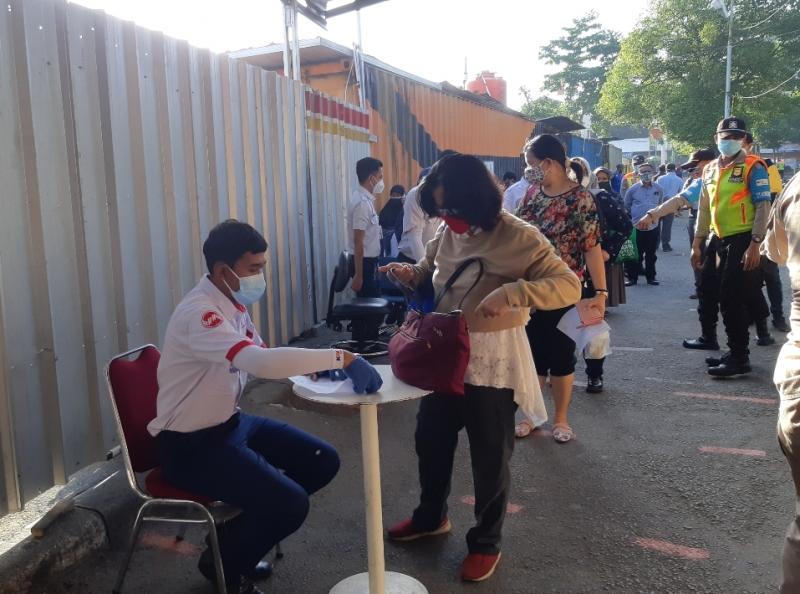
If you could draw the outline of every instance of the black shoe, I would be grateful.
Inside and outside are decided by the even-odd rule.
[[[646,281],[648,285],[656,286],[660,285],[660,282],[654,279],[650,279]]]
[[[589,378],[586,390],[587,393],[603,393],[603,381],[602,376],[598,378]]]
[[[710,367],[708,370],[708,374],[714,377],[733,377],[733,376],[746,374],[751,372],[751,367],[748,359],[735,359],[732,357],[724,361],[719,366]]]
[[[721,364],[729,358],[731,354],[729,350],[720,357],[706,357],[705,361],[708,367],[715,367]]]
[[[768,333],[766,334],[758,335],[756,343],[759,346],[768,346],[773,345],[776,343],[775,339]]]
[[[786,320],[782,317],[778,318],[773,318],[772,324],[775,329],[781,332],[785,332],[786,333],[791,332],[791,327],[788,325]]]
[[[213,583],[216,583],[216,571],[210,548],[206,548],[199,558],[198,565],[198,569],[204,577]],[[243,577],[248,581],[260,581],[265,580],[271,576],[273,572],[273,566],[267,561],[260,561],[252,571]],[[230,581],[226,574],[226,581],[235,585],[236,581],[233,577]],[[235,590],[228,590],[235,592]]]
[[[716,339],[710,339],[703,336],[696,339],[683,340],[683,344],[684,348],[698,350],[719,350],[719,345]]]
[[[638,280],[633,280],[629,279],[625,281],[625,286],[628,287],[634,286],[637,284]]]
[[[673,251],[670,245],[669,244],[665,244],[667,245],[662,246],[662,251],[666,253],[667,252],[671,252]]]

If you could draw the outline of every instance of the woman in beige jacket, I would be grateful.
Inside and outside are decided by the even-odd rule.
[[[546,414],[525,329],[532,309],[558,309],[578,302],[581,291],[580,282],[537,229],[501,209],[502,194],[482,162],[473,156],[458,154],[445,157],[436,164],[420,186],[421,205],[429,216],[441,216],[445,221],[427,247],[425,257],[415,265],[395,263],[380,269],[412,288],[431,276],[437,295],[463,261],[479,257],[485,270],[472,291],[467,292],[479,276],[479,266],[469,266],[440,301],[437,312],[454,311],[463,298],[463,311],[469,326],[471,353],[465,377],[465,396],[434,393],[421,400],[415,437],[419,462],[421,497],[413,516],[389,530],[389,538],[406,541],[448,532],[452,528],[446,514],[454,455],[460,430],[465,427],[470,444],[475,493],[475,516],[478,523],[467,533],[468,554],[462,566],[462,580],[481,581],[492,575],[500,557],[500,541],[510,482],[509,462],[514,448],[514,416],[518,405],[537,425],[545,420]]]

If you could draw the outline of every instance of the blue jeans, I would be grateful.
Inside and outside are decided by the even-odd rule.
[[[241,514],[226,524],[220,536],[222,557],[226,577],[249,572],[279,542],[300,528],[309,511],[309,496],[329,483],[338,472],[340,459],[334,448],[322,440],[288,424],[238,412],[221,425],[190,433],[163,431],[158,435],[159,454],[166,477],[175,486],[240,508]]]

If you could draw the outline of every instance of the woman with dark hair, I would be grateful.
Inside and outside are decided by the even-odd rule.
[[[476,525],[467,533],[468,554],[462,566],[462,580],[482,581],[492,575],[500,557],[500,542],[510,483],[509,462],[514,448],[514,417],[518,405],[534,424],[544,421],[546,413],[524,328],[532,309],[558,309],[579,300],[580,283],[538,230],[501,209],[502,193],[482,162],[473,156],[454,154],[438,161],[420,186],[421,206],[429,216],[442,217],[445,222],[427,247],[425,256],[417,265],[394,263],[380,269],[401,283],[413,288],[431,277],[437,294],[441,294],[446,283],[465,260],[478,259],[482,265],[470,265],[441,299],[436,311],[449,312],[461,307],[469,325],[470,357],[464,380],[466,385],[465,396],[435,393],[421,399],[415,436],[420,475],[421,497],[413,516],[388,530],[389,539],[405,541],[450,532],[447,507],[454,456],[460,430],[465,427],[470,444],[474,484]]]
[[[567,159],[564,147],[556,137],[546,134],[535,137],[527,143],[524,149],[526,160],[539,184],[532,187],[518,210],[517,216],[534,225],[549,239],[558,254],[583,283],[587,267],[594,283],[595,296],[590,301],[590,307],[602,318],[608,293],[600,244],[600,228],[598,211],[591,193],[580,184],[584,177],[582,165]],[[575,353],[576,343],[557,328],[559,321],[575,301],[558,310],[534,311],[527,331],[540,384],[544,386],[549,375],[555,406],[553,437],[557,443],[566,443],[574,438],[574,432],[568,422],[568,411],[572,393],[576,360]],[[527,419],[517,425],[516,433],[518,437],[526,437],[536,426]]]

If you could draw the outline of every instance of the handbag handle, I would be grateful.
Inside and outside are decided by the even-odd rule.
[[[477,262],[479,266],[479,273],[475,281],[472,285],[466,292],[459,303],[458,310],[462,309],[463,303],[466,298],[481,280],[484,273],[484,266],[482,260],[478,258],[471,258],[464,261],[449,278],[435,302],[434,311],[439,309],[437,308],[447,292],[469,266]]]

